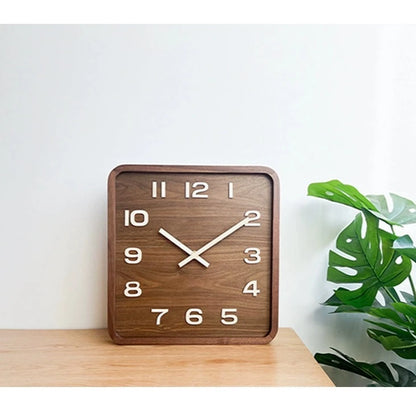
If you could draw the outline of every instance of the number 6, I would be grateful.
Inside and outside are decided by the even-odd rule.
[[[202,324],[203,320],[202,316],[203,312],[201,309],[197,308],[191,308],[186,311],[185,320],[187,324],[192,325],[198,325]]]

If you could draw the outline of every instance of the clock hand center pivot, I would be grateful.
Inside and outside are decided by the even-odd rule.
[[[160,227],[159,232],[159,233],[174,244],[185,252],[190,255],[195,255],[193,258],[198,261],[207,268],[211,264],[197,254],[196,256],[194,251],[187,246],[181,242],[171,234],[164,229]]]

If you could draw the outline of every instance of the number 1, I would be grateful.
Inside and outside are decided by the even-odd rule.
[[[234,191],[233,182],[229,182],[228,187],[228,198],[231,199],[234,197]]]

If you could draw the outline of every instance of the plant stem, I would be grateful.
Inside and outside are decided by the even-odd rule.
[[[413,296],[415,301],[416,301],[416,289],[411,276],[410,274],[408,277],[410,284]],[[390,224],[390,227],[392,232],[395,237],[396,235],[394,231],[393,225]],[[391,296],[390,294],[389,292],[389,296]]]
[[[415,301],[416,301],[416,290],[411,276],[409,275],[408,277],[412,291],[413,296]]]
[[[415,287],[412,280],[411,276],[409,275],[408,277],[412,291],[414,299],[416,300],[416,294]],[[406,315],[404,315],[404,316],[409,323],[412,323],[412,320]],[[396,238],[396,235],[394,231],[393,225],[390,225],[393,234]],[[393,298],[393,297],[391,293],[390,294],[387,288],[385,288],[386,291],[391,298]],[[407,328],[407,332],[414,337],[413,333],[408,329]],[[400,299],[396,299],[395,301],[400,303]]]
[[[395,302],[400,302],[400,299],[398,297],[393,295],[386,286],[383,286],[384,289],[390,298]]]

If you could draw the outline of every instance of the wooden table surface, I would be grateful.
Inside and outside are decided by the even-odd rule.
[[[275,339],[270,345],[249,345],[227,346],[220,345],[122,346],[113,344],[105,329],[89,330],[0,330],[0,386],[196,386],[333,386],[333,384],[292,329],[281,327]]]

